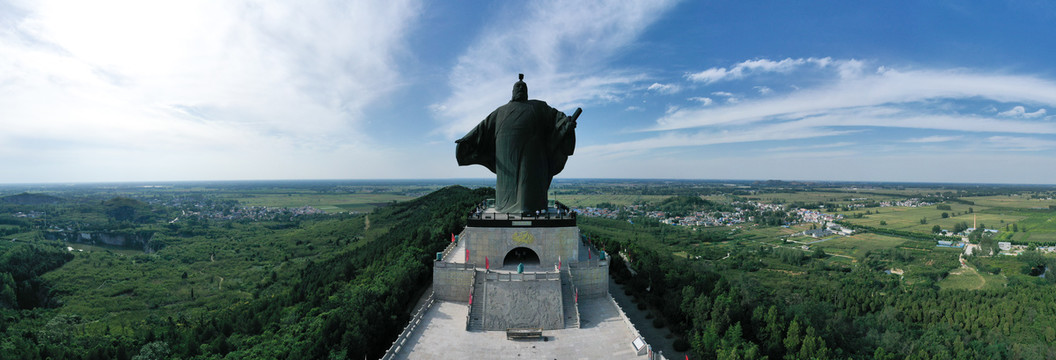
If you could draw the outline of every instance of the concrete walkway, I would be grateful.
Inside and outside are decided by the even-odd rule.
[[[542,331],[546,340],[520,341],[507,340],[505,331],[479,331],[469,332],[465,330],[466,318],[468,311],[467,304],[443,301],[435,303],[426,313],[421,324],[409,338],[407,347],[397,355],[396,359],[456,359],[460,358],[477,359],[645,359],[647,356],[637,356],[631,344],[633,333],[618,314],[608,297],[580,298],[581,328]]]

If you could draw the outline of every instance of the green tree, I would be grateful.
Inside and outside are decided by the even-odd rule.
[[[931,232],[936,234],[941,233],[942,228],[938,225],[934,225]]]
[[[783,342],[786,352],[785,359],[795,359],[795,354],[797,354],[802,344],[802,331],[797,317],[793,319],[791,323],[789,324],[787,332]]]

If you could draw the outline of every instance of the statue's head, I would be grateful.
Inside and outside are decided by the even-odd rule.
[[[528,97],[527,92],[528,91],[526,83],[522,81],[524,76],[523,74],[519,74],[519,80],[514,84],[512,94],[512,101],[527,101]]]

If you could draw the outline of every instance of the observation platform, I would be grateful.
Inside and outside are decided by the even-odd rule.
[[[428,309],[413,334],[409,334],[407,346],[396,355],[394,359],[440,359],[463,358],[500,359],[648,359],[648,355],[638,355],[632,344],[637,336],[629,322],[625,320],[609,295],[579,299],[581,322],[580,328],[552,330],[545,330],[541,333],[546,340],[508,340],[505,331],[465,331],[465,320],[469,310],[466,303],[439,301]]]
[[[516,227],[572,227],[576,226],[577,213],[558,201],[549,200],[547,209],[536,212],[526,213],[500,213],[495,210],[494,199],[488,199],[467,215],[467,227],[488,227],[493,228]]]

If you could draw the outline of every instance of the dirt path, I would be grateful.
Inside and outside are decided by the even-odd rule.
[[[370,224],[369,215],[365,215],[364,224],[364,231],[366,231],[370,229]]]

